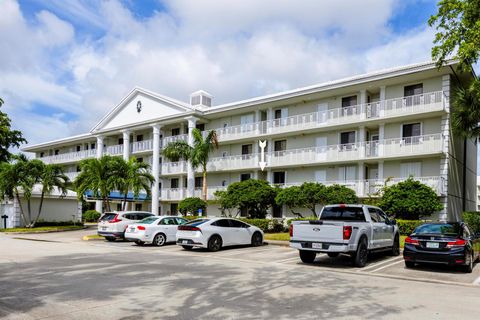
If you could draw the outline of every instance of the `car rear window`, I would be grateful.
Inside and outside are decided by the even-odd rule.
[[[158,217],[149,217],[145,218],[139,221],[139,223],[146,224],[151,224],[155,222],[157,219],[158,221]]]
[[[114,217],[118,214],[114,213],[105,213],[100,219],[100,221],[109,221],[114,219]]]
[[[325,207],[321,214],[320,220],[327,220],[350,221],[356,221],[365,222],[365,218],[362,207]]]
[[[210,220],[208,219],[195,219],[197,220],[193,220],[186,224],[184,225],[189,226],[197,226],[202,224]]]
[[[451,235],[455,236],[460,234],[461,233],[461,229],[459,224],[427,224],[419,226],[415,229],[414,233],[418,235],[421,234],[432,234]]]

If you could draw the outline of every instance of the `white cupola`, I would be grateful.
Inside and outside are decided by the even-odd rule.
[[[203,90],[200,90],[195,92],[190,95],[190,103],[192,107],[196,108],[200,107],[201,108],[208,108],[212,106],[212,102],[213,96],[207,92]]]

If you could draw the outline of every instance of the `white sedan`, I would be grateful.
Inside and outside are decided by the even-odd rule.
[[[177,237],[177,244],[182,246],[186,250],[190,250],[194,247],[198,247],[207,248],[211,251],[217,251],[226,246],[241,245],[246,245],[259,246],[263,244],[263,234],[262,230],[256,227],[235,219],[225,218],[206,218],[191,221],[184,225],[178,226]]]
[[[174,216],[152,216],[142,220],[137,223],[128,225],[125,231],[125,239],[129,241],[133,241],[138,245],[148,244],[150,243],[156,246],[162,246],[167,243],[176,241],[176,237],[177,227],[188,222],[186,219]]]

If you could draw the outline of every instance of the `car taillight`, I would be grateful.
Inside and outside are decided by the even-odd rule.
[[[291,224],[289,228],[289,236],[292,237],[293,237],[293,224]]]
[[[405,239],[405,243],[406,243],[414,245],[419,245],[419,241],[415,239],[413,239],[409,236],[408,235]]]
[[[349,240],[352,234],[352,226],[344,226],[343,229],[343,240]]]
[[[187,231],[200,231],[201,233],[201,229],[197,227],[191,226],[178,226],[178,230]]]
[[[116,223],[122,221],[122,220],[118,218],[119,215],[118,214],[111,220],[107,222],[112,223]]]
[[[143,226],[137,226],[137,229],[140,230],[144,230],[147,229]]]
[[[455,240],[457,241],[448,242],[446,246],[448,248],[457,247],[461,247],[465,246],[466,242],[466,240],[460,239]]]

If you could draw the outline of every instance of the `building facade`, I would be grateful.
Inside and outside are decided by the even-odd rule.
[[[452,90],[457,86],[467,85],[474,75],[458,72],[455,63],[451,63],[439,69],[431,62],[381,71],[242,101],[215,106],[213,97],[205,91],[191,93],[189,104],[136,87],[86,134],[25,147],[23,151],[34,152],[36,157],[47,163],[63,164],[72,180],[78,173],[79,161],[108,154],[128,158],[132,156],[149,163],[156,180],[152,192],[152,201],[132,203],[132,209],[152,210],[155,214],[176,213],[179,200],[187,196],[201,196],[202,174],[183,161],[171,162],[161,157],[161,149],[172,141],[182,140],[193,143],[192,129],[197,128],[203,131],[216,130],[220,145],[211,155],[208,167],[208,198],[213,200],[215,191],[225,189],[231,183],[251,178],[262,179],[276,185],[286,186],[300,184],[306,181],[345,185],[355,191],[360,199],[376,195],[382,186],[402,181],[411,176],[433,188],[445,207],[439,214],[439,219],[458,219],[463,210],[473,210],[476,206],[476,142],[453,136],[450,131],[450,107]],[[287,208],[279,208],[272,211],[274,217],[289,215]],[[212,204],[207,210],[209,215],[219,215],[218,206]],[[263,171],[260,166],[262,154],[266,163]],[[260,148],[260,141],[266,141],[266,148]],[[97,210],[101,210],[101,202],[97,201]]]

